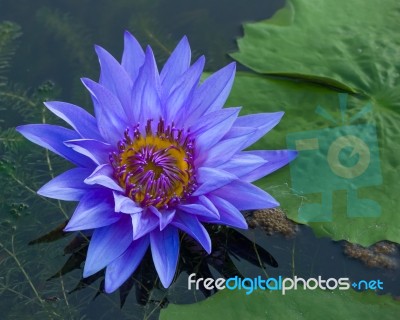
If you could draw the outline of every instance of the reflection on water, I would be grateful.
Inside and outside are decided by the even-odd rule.
[[[102,273],[82,281],[80,266],[85,257],[88,235],[61,233],[63,224],[73,211],[75,204],[44,199],[36,195],[36,190],[51,178],[66,169],[66,162],[16,135],[11,128],[23,123],[59,123],[44,107],[42,101],[50,99],[64,100],[90,108],[90,102],[78,78],[84,76],[96,78],[98,68],[93,48],[94,43],[104,46],[114,54],[121,52],[123,29],[129,29],[143,43],[151,44],[161,64],[184,33],[188,36],[195,56],[206,54],[208,70],[216,70],[231,61],[227,53],[236,50],[234,39],[241,35],[241,24],[246,21],[268,18],[284,4],[282,0],[270,1],[255,0],[247,1],[189,1],[185,0],[153,1],[135,0],[102,1],[0,0],[0,22],[7,20],[13,22],[0,24],[0,177],[1,181],[0,206],[0,305],[1,319],[98,319],[150,319],[158,317],[159,309],[169,303],[187,303],[199,300],[213,293],[204,289],[199,292],[187,291],[187,274],[197,272],[205,276],[222,274],[226,277],[237,274],[245,276],[269,275],[342,277],[347,276],[354,280],[380,278],[385,284],[385,291],[400,296],[400,289],[393,286],[400,276],[391,269],[369,269],[359,261],[346,258],[343,253],[343,245],[326,239],[316,239],[310,230],[304,226],[292,239],[277,235],[267,236],[261,229],[251,230],[241,235],[232,231],[214,230],[214,254],[206,258],[189,239],[184,239],[179,277],[169,291],[160,289],[151,264],[145,261],[133,279],[122,287],[120,294],[101,294]],[[257,239],[258,247],[247,239]]]

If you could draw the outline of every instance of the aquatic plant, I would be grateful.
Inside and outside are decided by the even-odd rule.
[[[100,83],[85,78],[81,80],[93,98],[95,118],[80,107],[64,102],[45,102],[46,107],[70,125],[74,130],[47,124],[34,124],[21,126],[16,129],[31,141],[71,161],[76,167],[61,174],[42,187],[38,192],[42,196],[79,203],[65,231],[93,230],[84,269],[84,277],[89,277],[105,267],[105,291],[112,292],[122,285],[135,270],[150,246],[155,267],[164,287],[169,287],[174,277],[179,255],[179,231],[183,231],[199,242],[207,253],[211,253],[211,240],[203,223],[220,224],[247,229],[247,224],[240,210],[270,208],[279,205],[269,194],[251,183],[285,165],[296,156],[296,152],[287,150],[271,151],[243,151],[273,128],[283,116],[282,112],[257,114],[238,117],[241,108],[223,108],[234,80],[235,64],[231,63],[199,84],[205,61],[203,56],[190,66],[191,52],[186,36],[182,39],[159,74],[152,50],[148,45],[145,53],[133,36],[126,31],[124,51],[121,64],[102,48],[97,45],[96,50],[101,66]]]

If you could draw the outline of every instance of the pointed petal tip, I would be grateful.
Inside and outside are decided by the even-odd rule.
[[[197,60],[195,63],[198,63],[204,66],[206,59],[204,55],[201,55]]]
[[[23,135],[22,130],[23,132],[24,126],[25,125],[19,125],[21,126],[17,126],[15,129],[16,131]]]
[[[85,278],[89,277],[99,271],[100,270],[97,270],[88,264],[88,263],[87,259],[84,264],[83,273],[82,272],[82,277]]]
[[[236,62],[234,61],[230,63],[226,66],[233,69],[234,70],[236,70]]]
[[[110,294],[116,291],[119,287],[114,285],[108,281],[106,281],[105,284],[104,288],[106,293],[109,294]]]
[[[94,45],[94,48],[100,62],[101,58],[101,56],[105,54],[111,55],[109,53],[109,52],[99,45]]]
[[[147,45],[146,48],[145,52],[147,57],[148,54],[154,55],[153,52],[153,51],[150,45]]]
[[[128,30],[124,30],[124,36],[131,37],[133,37],[132,33]]]
[[[289,157],[290,160],[289,161],[295,160],[294,159],[298,156],[299,152],[296,150],[288,150],[289,154],[290,154]]]
[[[239,221],[242,222],[242,223],[239,224],[239,222],[235,227],[237,228],[245,230],[249,229],[249,227],[246,221],[244,219],[243,223],[242,221],[238,220],[238,223]]]
[[[182,43],[184,42],[188,44],[189,42],[188,37],[185,35],[184,34],[179,43],[183,42]]]
[[[75,226],[70,226],[68,223],[67,226],[62,230],[65,232],[71,232],[84,230],[85,229],[81,229],[76,226],[74,227]]]
[[[102,51],[106,50],[99,45],[95,44],[94,47],[94,48],[96,52],[101,51]]]
[[[280,119],[284,116],[285,112],[283,111],[279,111],[274,113],[278,116],[276,117],[279,117]]]
[[[88,78],[84,77],[83,77],[81,78],[80,79],[80,80],[85,87],[91,92],[91,89],[90,91],[89,87],[93,82],[94,84],[94,81]]]

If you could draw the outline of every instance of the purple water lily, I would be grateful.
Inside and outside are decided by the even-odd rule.
[[[73,130],[59,126],[44,124],[22,125],[16,129],[31,141],[71,161],[76,167],[61,174],[43,186],[38,192],[42,196],[79,203],[67,226],[66,231],[93,230],[83,274],[85,278],[105,268],[105,291],[112,292],[122,285],[138,266],[149,246],[156,270],[164,287],[169,287],[174,277],[179,255],[179,232],[184,232],[199,242],[207,253],[211,252],[211,239],[203,224],[219,224],[246,229],[248,224],[239,210],[270,208],[279,205],[270,195],[251,183],[283,166],[296,157],[296,152],[287,150],[265,151],[242,151],[263,136],[281,120],[283,112],[238,116],[240,108],[223,108],[234,80],[235,64],[230,64],[199,83],[205,60],[203,56],[190,66],[191,52],[186,36],[182,39],[159,74],[151,47],[144,52],[134,36],[126,32],[123,56],[121,64],[101,47],[95,47],[102,68],[99,83],[86,78],[81,80],[93,98],[95,118],[78,106],[62,102],[45,102],[46,107],[70,125]]]

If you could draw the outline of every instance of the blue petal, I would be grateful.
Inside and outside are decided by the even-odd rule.
[[[159,224],[159,218],[156,216],[149,209],[138,213],[135,213],[130,215],[131,219],[132,230],[133,236],[133,240],[136,240],[145,235],[156,229]]]
[[[161,282],[165,288],[169,287],[173,279],[176,270],[179,254],[179,236],[177,228],[173,226],[169,225],[165,229],[161,231],[157,229],[153,230],[150,235],[151,250],[154,264],[161,281]]]
[[[252,128],[256,129],[253,134],[249,139],[244,146],[245,148],[251,145],[262,137],[274,127],[279,123],[284,114],[283,112],[277,112],[273,113],[254,114],[242,116],[238,118],[233,125],[231,130],[234,131],[236,127],[245,127]]]
[[[85,230],[94,229],[110,225],[118,221],[121,217],[121,215],[114,212],[113,199],[110,191],[104,189],[102,190],[98,189],[98,190],[89,191],[82,197],[73,215],[64,230],[68,231]]]
[[[89,246],[86,260],[84,268],[83,277],[88,277],[101,270],[125,252],[125,251],[132,242],[132,233],[131,226],[129,222],[129,217],[125,215],[121,215],[121,219],[117,222],[111,225],[96,229],[93,233]]]
[[[172,123],[172,121],[179,122],[183,120],[185,122],[186,119],[183,119],[185,112],[181,112],[185,106],[186,103],[191,100],[191,95],[197,87],[204,67],[205,59],[202,55],[189,69],[178,78],[173,86],[165,104],[166,122],[168,123]]]
[[[172,87],[175,83],[178,78],[189,68],[191,59],[191,52],[189,44],[186,36],[184,36],[174,50],[162,69],[160,76],[162,86],[165,93],[168,96]]]
[[[205,166],[211,167],[215,167],[224,163],[230,159],[234,154],[243,149],[243,146],[249,138],[253,132],[247,132],[244,134],[236,137],[221,141],[214,146],[206,153],[198,155],[195,161],[195,165],[198,167]]]
[[[106,269],[105,280],[105,291],[108,293],[112,293],[122,285],[135,271],[139,265],[148,248],[149,244],[149,235],[132,242],[126,251],[119,257],[113,261],[108,265]]]
[[[75,168],[64,172],[47,183],[39,189],[37,193],[42,196],[63,200],[72,201],[79,201],[85,193],[94,187],[88,185],[84,183],[85,178],[89,176],[92,170],[84,168]]]
[[[201,221],[209,223],[217,224],[221,224],[229,226],[243,229],[247,229],[248,227],[247,223],[244,217],[240,211],[229,202],[221,198],[214,195],[209,195],[210,199],[215,205],[219,211],[220,216],[219,219],[214,219],[206,217],[200,217]]]
[[[152,206],[148,208],[156,215],[159,217],[160,230],[166,229],[164,228],[171,222],[175,215],[176,211],[175,209],[169,210],[165,210],[165,209],[160,212],[158,209]]]
[[[99,46],[95,46],[95,49],[98,56],[101,68],[100,78],[99,83],[109,90],[118,98],[121,104],[124,109],[130,108],[132,87],[132,81],[129,75],[113,56],[104,49]]]
[[[108,143],[116,145],[119,140],[123,137],[123,134],[128,125],[125,112],[119,100],[107,89],[101,85],[87,78],[80,79],[81,80],[92,96],[98,127],[101,134]]]
[[[84,182],[87,184],[92,185],[101,185],[110,189],[122,192],[123,190],[115,181],[113,177],[113,168],[108,164],[104,164],[98,166],[89,177],[86,178]]]
[[[173,225],[185,232],[201,244],[205,250],[209,255],[211,252],[211,240],[209,235],[207,231],[204,227],[198,220],[196,217],[189,214],[181,213],[183,212],[178,212],[175,216],[172,222],[172,226]]]
[[[237,117],[239,113],[241,108],[228,108],[219,111],[213,112],[197,120],[196,124],[190,127],[190,131],[196,138],[196,142],[195,146],[199,153],[204,152],[219,142],[230,129],[232,125]]]
[[[117,192],[113,192],[114,197],[115,207],[114,208],[115,212],[120,212],[128,214],[140,213],[139,212],[143,211],[143,208],[139,207],[133,200],[129,198],[124,195]]]
[[[264,209],[279,206],[279,203],[270,195],[266,192],[250,183],[241,181],[242,180],[237,180],[213,192],[212,194],[220,197],[226,200],[235,206],[238,210]]]
[[[236,64],[233,62],[207,78],[194,94],[193,100],[189,109],[188,108],[189,119],[196,119],[205,114],[222,109],[229,94],[233,83],[236,68]]]
[[[31,124],[17,127],[16,130],[22,134],[26,138],[32,142],[37,144],[61,156],[79,166],[84,167],[93,167],[94,165],[93,161],[86,157],[76,152],[64,144],[64,141],[75,139],[79,139],[80,137],[78,133],[74,131],[63,127],[45,124]]]
[[[122,66],[131,77],[133,83],[134,83],[139,73],[139,68],[143,65],[145,57],[143,50],[138,42],[132,34],[125,30],[124,39],[124,49],[122,59],[122,63],[121,61]]]
[[[141,68],[133,89],[131,106],[132,107],[126,110],[129,121],[133,124],[139,123],[145,123],[149,119],[158,120],[162,115],[160,96],[161,88],[160,80],[154,56],[150,47],[147,47],[145,61]]]
[[[203,195],[197,197],[197,203],[202,205],[210,211],[215,217],[219,218],[219,214],[218,210],[212,202],[207,196]]]
[[[250,153],[246,153],[235,154],[231,159],[217,167],[219,169],[224,170],[233,174],[240,178],[244,177],[250,173],[262,172],[264,171],[260,168],[268,162],[268,161],[259,156]]]
[[[49,101],[44,103],[46,107],[56,115],[65,121],[76,131],[84,138],[96,139],[97,140],[102,140],[102,138],[97,127],[97,123],[95,118],[90,114],[86,111],[80,107],[75,105],[63,102]]]
[[[243,175],[243,180],[248,182],[252,182],[261,178],[271,173],[284,166],[296,158],[298,152],[293,150],[276,150],[268,151],[260,150],[258,151],[246,151],[245,154],[252,155],[265,159],[266,163],[260,167]]]
[[[182,204],[178,206],[178,209],[194,215],[198,215],[208,217],[214,219],[218,219],[219,217],[219,213],[211,210],[202,204],[198,203],[195,203],[191,204]]]
[[[212,168],[205,167],[201,167],[197,169],[197,174],[196,178],[199,185],[192,195],[195,196],[203,195],[220,188],[228,184],[237,179],[237,176],[223,170]]]
[[[108,163],[109,161],[109,154],[115,149],[111,145],[97,140],[89,139],[80,139],[76,140],[70,140],[65,142],[65,145],[71,148],[75,151],[90,158],[92,160],[98,165]]]

